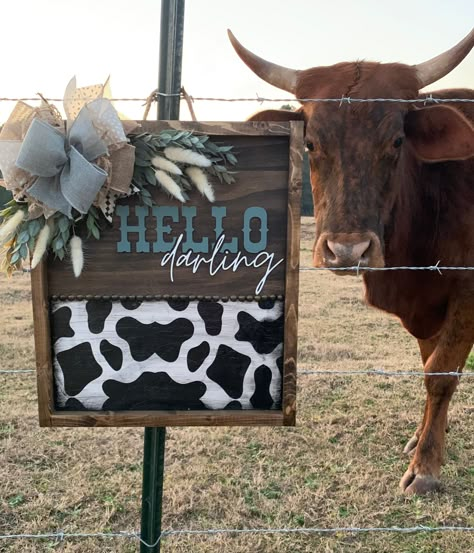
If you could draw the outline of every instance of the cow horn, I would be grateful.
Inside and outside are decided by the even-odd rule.
[[[276,87],[295,94],[298,71],[289,68],[283,67],[265,60],[246,49],[235,37],[232,32],[228,28],[228,36],[236,52],[248,67],[262,79]]]
[[[474,45],[474,28],[466,37],[453,47],[441,54],[429,60],[414,66],[416,68],[421,88],[435,82],[445,76],[459,64],[468,54]]]

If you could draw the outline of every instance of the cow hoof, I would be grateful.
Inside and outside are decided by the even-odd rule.
[[[412,468],[409,468],[400,481],[400,487],[405,495],[424,495],[439,491],[441,486],[440,482],[436,477],[429,475],[415,474]]]
[[[403,450],[403,453],[410,456],[413,455],[416,449],[419,439],[418,435],[415,433],[409,441],[408,441]]]

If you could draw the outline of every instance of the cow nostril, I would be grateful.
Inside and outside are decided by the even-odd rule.
[[[358,256],[361,261],[366,261],[370,256],[371,241],[369,240],[370,241],[363,242],[354,246],[354,256],[356,257]]]
[[[316,267],[337,268],[351,268],[384,267],[385,264],[379,238],[372,232],[368,232],[361,233],[324,233],[315,244],[313,252],[313,262]]]
[[[339,263],[355,265],[360,263],[367,264],[370,256],[371,241],[367,240],[356,243],[348,243],[326,240],[324,243],[324,255],[327,262],[334,263]]]
[[[325,260],[329,262],[332,262],[336,260],[337,256],[336,250],[335,243],[329,240],[325,240],[323,244],[323,252]]]

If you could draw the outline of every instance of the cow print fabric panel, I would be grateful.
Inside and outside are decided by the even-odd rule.
[[[281,409],[283,342],[283,302],[206,302],[183,300],[155,301],[92,301],[54,301],[51,306],[56,406],[59,410],[135,410],[258,409]]]

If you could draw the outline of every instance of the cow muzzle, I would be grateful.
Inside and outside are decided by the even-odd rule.
[[[349,267],[358,268],[362,269],[366,267],[384,267],[384,257],[380,241],[377,235],[372,232],[356,233],[327,233],[322,233],[316,242],[313,252],[313,264],[315,267],[328,268],[342,268]],[[357,272],[356,268],[352,271],[341,271],[337,274],[353,274]]]

